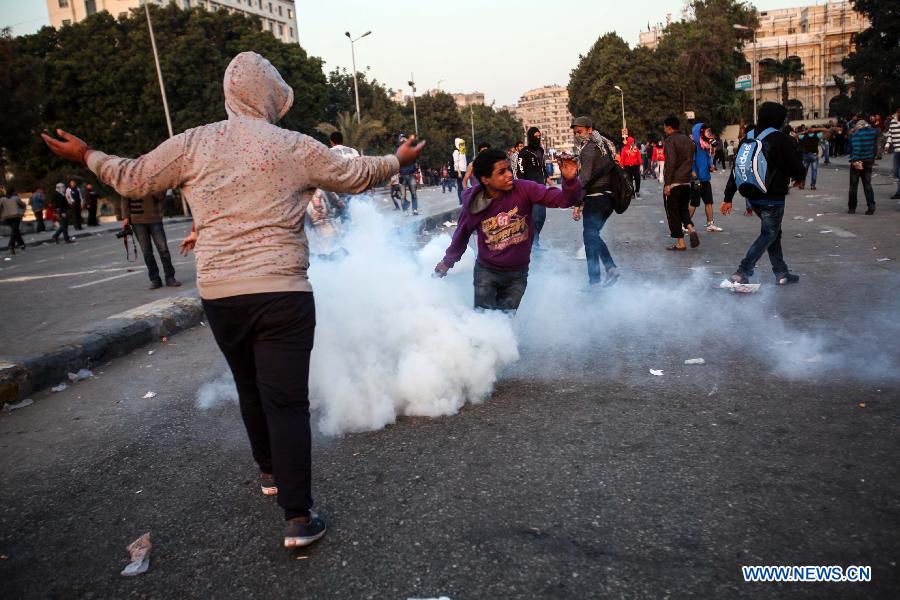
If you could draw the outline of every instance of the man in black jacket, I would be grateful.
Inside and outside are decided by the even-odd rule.
[[[768,253],[777,284],[781,285],[799,282],[799,276],[790,273],[783,257],[781,242],[785,200],[791,180],[800,181],[805,178],[805,171],[793,141],[790,136],[780,131],[787,115],[786,107],[774,102],[766,102],[760,105],[755,133],[760,133],[771,127],[776,130],[765,138],[764,146],[768,169],[774,169],[766,197],[750,200],[750,205],[761,221],[761,233],[751,246],[731,280],[737,283],[748,283],[757,262],[764,253]],[[732,200],[737,190],[733,168],[726,189],[721,211],[722,215],[728,215],[732,208]]]
[[[544,158],[544,151],[541,145],[541,131],[536,127],[532,127],[527,130],[527,145],[519,153],[516,168],[516,178],[525,179],[541,184],[548,183],[545,173]],[[546,219],[546,206],[534,204],[532,218],[534,229],[533,248],[541,250],[539,239],[540,234]]]

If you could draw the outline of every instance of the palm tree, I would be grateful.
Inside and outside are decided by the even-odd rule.
[[[355,116],[347,112],[341,112],[337,114],[336,125],[324,122],[319,124],[316,129],[323,134],[328,135],[335,131],[340,131],[343,136],[345,145],[362,151],[377,137],[385,133],[385,129],[381,121],[363,115],[358,123]]]
[[[779,61],[768,61],[764,64],[769,74],[773,77],[781,78],[782,105],[787,105],[789,98],[788,81],[795,81],[804,76],[805,72],[802,62],[797,57],[788,57]]]

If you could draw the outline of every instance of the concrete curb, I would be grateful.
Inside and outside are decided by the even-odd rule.
[[[121,230],[121,222],[117,222],[112,226],[101,226],[93,228],[89,231],[85,230],[77,231],[74,228],[70,227],[69,235],[71,239],[77,239],[89,237],[99,233],[109,233],[116,232]],[[52,236],[55,230],[48,229],[46,233],[51,235],[43,240],[36,240],[26,243],[26,247],[35,247],[44,244],[53,244]],[[192,217],[173,217],[163,220],[164,225],[183,223],[193,221]],[[0,238],[6,238],[7,242],[4,242],[4,246],[8,241],[10,234],[9,226],[3,225],[0,228]],[[36,235],[32,232],[23,232],[23,235]]]
[[[28,356],[0,356],[0,405],[22,399],[34,392],[67,380],[67,374],[116,358],[144,345],[193,326],[200,322],[203,316],[203,310],[199,297],[194,293],[190,295],[163,298],[109,317],[94,323],[75,333],[63,344],[41,354]]]

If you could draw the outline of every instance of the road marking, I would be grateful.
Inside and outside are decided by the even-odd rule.
[[[68,277],[86,275],[104,272],[112,272],[128,270],[127,266],[120,268],[102,268],[85,271],[39,275],[22,276],[5,278],[0,278],[0,283],[13,283],[24,282],[49,278]]]
[[[69,287],[69,289],[77,289],[86,287],[102,283],[140,273],[141,271],[135,271],[126,273],[94,281]]]

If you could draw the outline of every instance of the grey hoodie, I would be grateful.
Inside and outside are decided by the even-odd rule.
[[[88,152],[87,165],[101,180],[125,197],[142,197],[171,188],[180,188],[191,208],[198,233],[196,252],[198,289],[205,300],[252,293],[311,290],[307,275],[309,249],[303,223],[307,206],[316,188],[343,193],[359,193],[399,172],[396,156],[348,158],[338,155],[311,137],[273,125],[291,109],[294,93],[268,61],[252,51],[236,55],[225,72],[224,85],[227,120],[191,129],[167,140],[151,152],[136,159],[119,158],[96,151]]]

